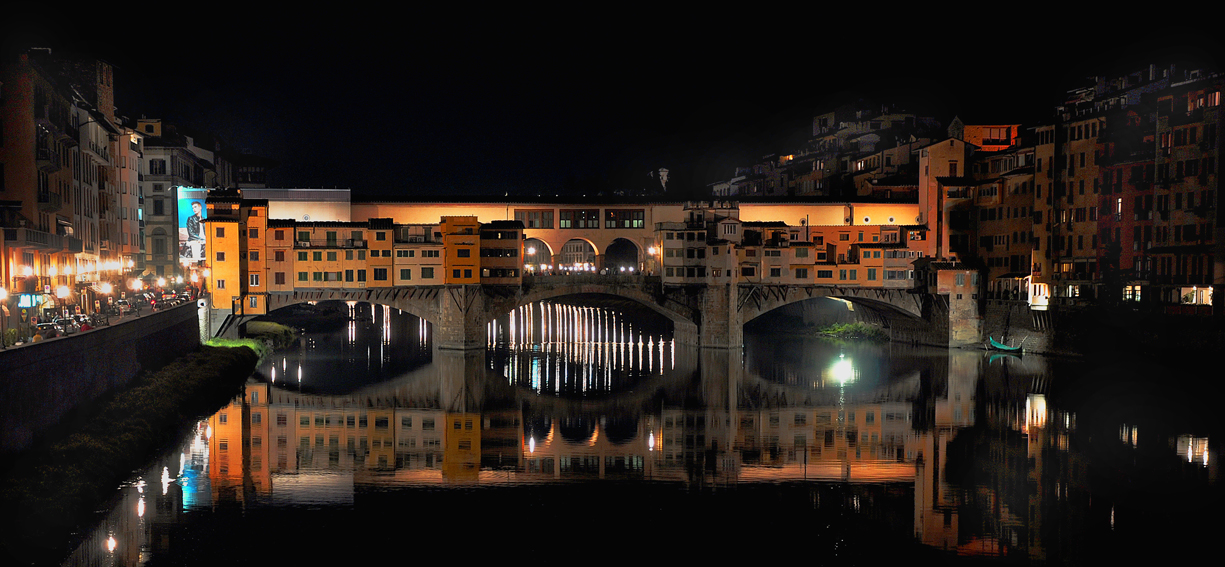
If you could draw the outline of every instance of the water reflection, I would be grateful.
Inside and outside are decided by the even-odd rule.
[[[289,522],[302,510],[344,510],[356,530],[375,529],[386,513],[378,501],[452,488],[541,492],[545,486],[580,486],[586,496],[628,485],[644,496],[623,503],[651,519],[655,485],[671,486],[678,495],[700,490],[716,509],[752,489],[762,518],[782,514],[801,485],[812,504],[795,518],[807,527],[828,506],[836,506],[835,522],[876,521],[870,537],[879,542],[914,542],[952,554],[1089,565],[1158,533],[1198,534],[1194,515],[1218,493],[1219,440],[1196,431],[1180,431],[1122,417],[1143,415],[1144,407],[1072,405],[1053,385],[1076,379],[1077,373],[1040,357],[784,339],[752,340],[746,352],[688,349],[647,334],[640,340],[610,314],[553,307],[499,324],[489,353],[432,351],[429,362],[376,382],[362,381],[343,395],[304,390],[289,382],[252,379],[241,396],[198,425],[180,450],[156,463],[122,490],[124,500],[83,546],[74,562],[97,564],[135,563],[150,554],[177,557],[171,531],[150,526],[177,524],[229,505],[266,512],[271,520]],[[422,329],[415,320],[399,326],[393,313],[363,314],[386,335]],[[315,360],[284,352],[274,366],[282,372]],[[537,503],[544,511],[528,520],[549,522],[568,501]],[[837,542],[808,547],[819,559],[839,556]],[[748,535],[782,528],[737,524]],[[663,342],[666,364],[652,356]]]
[[[625,390],[652,376],[658,376],[675,367],[675,343],[664,329],[629,322],[620,312],[609,309],[542,302],[521,307],[488,324],[489,370],[503,375],[509,384],[528,388],[544,393],[593,396]]]

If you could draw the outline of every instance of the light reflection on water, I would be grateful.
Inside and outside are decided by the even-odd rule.
[[[1218,493],[1219,439],[1145,419],[1144,407],[1081,405],[1052,386],[1078,372],[1040,357],[860,344],[842,345],[807,339],[748,337],[745,353],[677,347],[666,334],[634,333],[615,313],[538,306],[492,327],[489,353],[430,351],[428,364],[403,364],[395,355],[418,356],[428,328],[412,317],[378,309],[368,319],[380,332],[346,331],[359,339],[345,355],[388,341],[384,365],[401,371],[379,381],[341,377],[312,391],[269,379],[249,381],[242,396],[200,423],[180,449],[164,457],[120,490],[121,500],[68,564],[134,564],[150,557],[182,558],[180,548],[214,517],[237,523],[257,511],[272,523],[249,526],[275,534],[308,510],[341,512],[347,523],[337,536],[379,532],[385,517],[428,501],[453,504],[478,487],[486,497],[474,517],[499,513],[483,507],[514,501],[504,512],[527,524],[554,525],[575,500],[615,493],[628,521],[655,523],[662,507],[686,522],[672,533],[706,539],[722,530],[685,515],[687,510],[726,511],[740,537],[760,538],[800,531],[810,540],[805,553],[818,560],[839,557],[865,525],[872,541],[851,547],[865,553],[912,542],[949,554],[1090,565],[1173,529],[1196,533],[1189,520]],[[330,361],[337,353],[298,347],[270,364],[284,374],[296,364],[306,366],[308,381],[330,376],[310,369],[317,356]],[[1158,494],[1134,489],[1137,478],[1154,483]],[[822,539],[821,530],[847,526],[838,538]],[[733,521],[744,513],[771,521]],[[578,528],[554,527],[576,539]],[[1162,502],[1171,493],[1183,501]]]

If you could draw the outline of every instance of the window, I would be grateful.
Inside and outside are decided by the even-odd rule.
[[[219,289],[225,289],[225,280],[219,279],[217,280],[216,281],[216,288]]]
[[[560,211],[559,228],[589,228],[596,229],[600,228],[599,223],[599,209],[588,209],[586,210],[564,210]]]
[[[303,251],[299,251],[297,255],[297,260],[301,262],[309,261],[308,260],[308,252]]]
[[[217,251],[219,252],[216,252],[216,261],[220,262],[225,261],[225,252],[221,251]]]
[[[285,278],[285,272],[275,272],[274,275],[274,283],[277,285],[283,285],[286,283]]]
[[[259,274],[249,274],[250,284],[251,287],[259,287]]]
[[[327,254],[327,260],[330,261],[336,261],[337,259],[337,253],[334,251],[328,251]]]
[[[225,236],[225,232],[224,227],[216,227],[216,229],[215,234],[217,238],[224,238]]]
[[[434,267],[422,267],[420,274],[422,279],[434,279]]]
[[[781,268],[770,268],[770,277],[775,277],[773,278],[781,277]]]
[[[464,248],[460,248],[456,250],[457,253],[457,257],[462,258],[467,258],[471,257],[471,249]]]
[[[451,276],[455,279],[459,279],[461,276],[461,270],[457,269],[453,269],[453,276]]]
[[[305,282],[308,281],[308,273],[303,271],[297,273],[297,280],[301,282]]]
[[[645,214],[643,210],[606,210],[606,228],[643,228],[645,221]]]
[[[249,259],[252,261],[259,261],[259,252],[257,251],[250,251],[249,254]]]
[[[532,228],[553,229],[553,210],[517,210],[515,213],[515,220],[523,222],[525,228]]]
[[[258,238],[258,229],[254,228],[249,228],[248,231],[249,238],[254,239]]]
[[[384,231],[376,231],[376,240],[379,241],[385,241],[386,239],[386,232]]]
[[[374,268],[373,271],[374,281],[387,281],[387,268]]]
[[[248,306],[251,308],[258,308],[258,296],[250,296],[249,299]]]
[[[312,252],[312,260],[315,261],[322,261],[323,257],[323,253],[320,251],[316,251]]]
[[[279,250],[274,252],[274,260],[278,262],[285,262],[285,255],[284,251]]]
[[[411,269],[400,269],[400,280],[411,280]]]
[[[365,282],[366,280],[366,270],[362,269],[364,270],[357,270],[357,281],[361,282]]]

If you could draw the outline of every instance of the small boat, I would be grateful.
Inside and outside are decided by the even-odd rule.
[[[1022,352],[1022,346],[1009,346],[1004,344],[997,341],[993,338],[989,336],[989,343],[991,348],[995,350],[1003,351],[1008,352]]]

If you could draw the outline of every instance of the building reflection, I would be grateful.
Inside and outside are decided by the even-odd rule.
[[[249,380],[242,394],[202,423],[182,448],[123,488],[123,502],[81,549],[90,564],[132,564],[167,544],[166,530],[184,511],[230,503],[352,507],[358,493],[414,486],[527,486],[561,482],[663,482],[686,486],[725,486],[801,482],[843,487],[856,514],[883,487],[910,492],[914,508],[891,511],[891,528],[927,546],[954,553],[1061,562],[1084,530],[1112,530],[1115,512],[1087,503],[1095,493],[1086,455],[1104,444],[1124,452],[1150,442],[1188,466],[1209,470],[1217,459],[1207,437],[1186,434],[1151,440],[1137,424],[1116,424],[1118,435],[1092,446],[1079,432],[1076,414],[1063,409],[1048,390],[1051,372],[1044,359],[957,351],[943,354],[887,352],[888,365],[855,350],[836,346],[823,359],[804,354],[804,366],[766,380],[735,352],[679,349],[669,359],[667,371],[637,388],[607,396],[569,398],[507,375],[541,353],[528,348],[492,367],[487,356],[435,351],[432,365],[406,377],[341,396],[314,394],[257,379]]]

